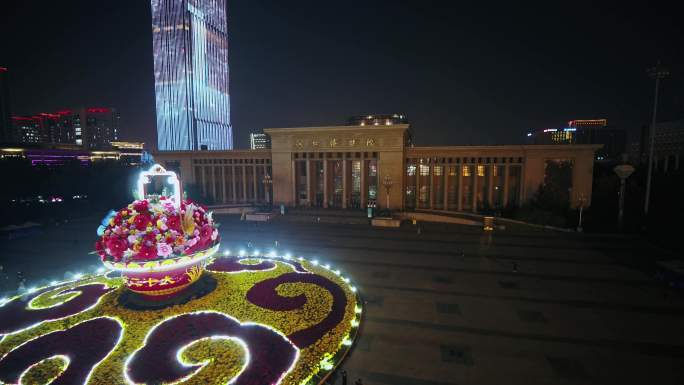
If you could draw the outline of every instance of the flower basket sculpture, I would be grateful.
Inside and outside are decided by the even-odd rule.
[[[124,208],[110,215],[103,223],[98,233],[102,236],[96,243],[96,250],[107,268],[121,272],[126,285],[131,291],[144,295],[150,299],[164,299],[186,288],[201,277],[208,259],[219,249],[219,234],[211,214],[203,206],[181,198],[180,182],[174,172],[166,171],[161,165],[154,165],[150,170],[141,173],[138,182],[137,190],[139,198]],[[166,178],[166,182],[174,188],[172,194],[147,194],[147,188],[152,182],[154,178]]]

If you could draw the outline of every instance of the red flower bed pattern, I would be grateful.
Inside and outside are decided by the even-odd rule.
[[[198,370],[202,365],[184,366],[176,359],[176,353],[183,347],[199,339],[216,336],[236,337],[245,343],[251,355],[246,367],[233,383],[237,385],[261,385],[278,383],[292,367],[298,355],[297,349],[283,336],[264,326],[251,324],[244,325],[229,317],[216,313],[195,313],[182,315],[163,322],[149,335],[143,348],[135,353],[127,368],[129,378],[135,382],[151,384],[176,382]]]
[[[70,316],[85,310],[96,304],[101,297],[113,289],[109,288],[105,285],[101,284],[91,284],[78,286],[72,289],[65,289],[54,296],[75,292],[81,293],[73,299],[59,305],[43,309],[28,309],[27,306],[32,300],[54,288],[45,288],[34,293],[12,301],[4,306],[0,307],[0,334],[10,334],[40,322],[59,319]]]
[[[345,293],[339,286],[322,276],[310,274],[292,273],[287,273],[272,279],[262,281],[254,285],[247,294],[247,301],[270,310],[279,311],[293,310],[304,306],[306,302],[306,297],[303,293],[294,297],[285,297],[278,294],[276,288],[285,283],[308,283],[315,284],[327,290],[333,296],[333,304],[330,312],[320,323],[293,333],[287,337],[300,348],[304,348],[314,343],[341,322],[344,317],[347,300]]]
[[[43,335],[24,344],[12,351],[0,361],[0,383],[18,384],[22,373],[32,365],[48,358],[58,355],[69,357],[69,363],[66,369],[50,384],[55,385],[69,385],[85,383],[92,368],[105,358],[115,347],[122,332],[122,328],[119,323],[109,318],[97,318],[83,322],[68,329]]]

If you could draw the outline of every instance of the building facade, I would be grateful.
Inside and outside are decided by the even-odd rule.
[[[10,118],[11,114],[11,108],[9,90],[9,78],[8,80],[9,73],[8,69],[4,67],[0,67],[0,143],[8,143],[13,142],[13,126]]]
[[[230,109],[226,2],[217,0],[151,0],[152,24],[158,146],[159,151],[201,150],[228,150],[233,148],[233,138],[230,120]]]
[[[254,150],[261,149],[271,149],[271,141],[270,137],[266,134],[262,133],[250,133],[250,149]]]
[[[272,150],[208,152],[160,152],[154,158],[168,169],[176,170],[185,183],[195,185],[203,196],[218,204],[265,203],[268,196],[272,203],[293,206],[332,208],[363,208],[372,200],[381,208],[402,209],[427,209],[477,212],[484,209],[521,205],[532,198],[541,186],[547,183],[557,183],[567,191],[567,198],[571,206],[590,205],[594,155],[601,145],[533,145],[415,147],[407,145],[409,125],[404,124],[380,126],[342,126],[265,129],[272,140]]]

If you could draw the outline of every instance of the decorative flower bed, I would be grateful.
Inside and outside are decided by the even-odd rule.
[[[122,306],[118,300],[126,286],[123,278],[111,278],[101,275],[47,287],[0,304],[0,374],[0,383],[47,383],[54,379],[53,384],[146,384],[169,383],[206,384],[320,384],[344,357],[356,337],[362,309],[354,288],[340,272],[306,260],[249,256],[245,257],[224,257],[208,261],[206,274],[217,281],[216,289],[200,298],[183,304],[159,310],[137,311]]]

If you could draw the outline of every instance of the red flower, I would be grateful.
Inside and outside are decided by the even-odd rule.
[[[139,260],[149,260],[156,259],[157,257],[157,250],[155,246],[143,246],[136,255],[134,259]]]
[[[138,212],[139,213],[146,213],[148,212],[149,204],[147,200],[142,200],[134,203],[134,210]]]
[[[213,227],[208,225],[205,225],[201,228],[200,233],[200,241],[198,242],[201,246],[203,248],[211,244],[212,241],[211,238],[213,231]]]
[[[168,228],[174,230],[178,232],[182,232],[180,216],[178,215],[172,215],[167,217],[167,219],[166,224]]]
[[[134,224],[137,230],[144,230],[152,221],[151,217],[149,214],[145,213],[146,214],[139,214],[135,216],[134,220]]]
[[[116,261],[120,260],[124,253],[127,248],[127,241],[124,239],[116,237],[110,237],[106,242],[106,246],[111,256],[113,256]]]

